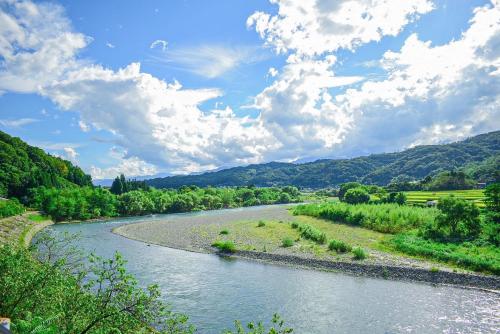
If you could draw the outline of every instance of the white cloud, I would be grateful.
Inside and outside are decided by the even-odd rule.
[[[5,127],[16,128],[21,127],[25,125],[31,124],[39,121],[38,119],[28,118],[22,118],[18,119],[0,119],[0,125],[1,125]]]
[[[90,130],[90,129],[89,125],[84,122],[81,120],[77,122],[79,123],[78,124],[80,128],[83,132],[89,132]]]
[[[274,77],[278,75],[278,70],[276,68],[272,67],[270,69],[269,67],[268,74],[266,74],[270,77]]]
[[[270,0],[279,6],[278,14],[273,16],[262,12],[256,12],[247,19],[247,27],[254,27],[267,44],[275,48],[277,52],[282,53],[289,51],[295,52],[300,56],[311,56],[320,55],[326,52],[333,52],[339,49],[348,49],[352,50],[361,45],[373,41],[380,41],[383,36],[395,36],[401,32],[402,28],[421,14],[425,14],[433,9],[432,1],[426,0],[340,0],[336,1],[328,0],[303,0],[299,1],[279,0]]]
[[[122,172],[128,175],[154,175],[159,165],[163,171],[174,173],[201,171],[228,165],[245,164],[278,159],[283,160],[386,151],[417,144],[459,139],[465,136],[499,128],[500,84],[499,56],[500,20],[498,7],[486,6],[476,10],[470,27],[461,38],[439,46],[420,40],[417,35],[411,35],[399,51],[387,51],[380,61],[387,76],[380,80],[351,76],[336,76],[334,69],[338,64],[334,52],[339,49],[354,49],[362,44],[398,34],[409,22],[432,8],[428,1],[370,1],[310,2],[275,1],[279,6],[279,16],[256,13],[249,20],[268,44],[288,56],[286,64],[278,71],[269,86],[256,96],[252,106],[262,111],[257,118],[237,117],[230,108],[201,111],[200,105],[223,94],[218,88],[186,89],[177,81],[167,82],[142,71],[137,62],[115,71],[77,58],[78,52],[90,42],[91,38],[74,32],[59,6],[29,3],[8,5],[9,11],[0,10],[0,90],[38,93],[54,101],[61,109],[80,112],[80,126],[106,130],[114,134],[113,141],[126,150],[113,168],[92,167],[94,178],[113,177]],[[260,57],[258,48],[205,47],[164,52],[163,61],[210,78],[217,77],[243,64],[255,61]],[[352,23],[344,23],[349,8],[352,15]],[[302,12],[304,19],[302,24],[297,13]],[[346,87],[344,94],[335,87]]]
[[[63,156],[65,159],[70,161],[75,164],[77,163],[77,156],[79,155],[73,147],[64,147],[63,150],[64,154]]]
[[[157,167],[142,160],[136,157],[127,157],[127,152],[116,148],[112,148],[109,153],[110,159],[115,160],[119,163],[111,167],[103,168],[91,166],[90,173],[93,179],[110,179],[122,174],[126,175],[127,177],[144,176],[155,175],[153,174],[159,173]]]
[[[109,42],[106,42],[106,46],[109,48],[114,48],[117,47],[113,44]]]
[[[207,78],[214,78],[222,75],[234,69],[243,64],[251,64],[264,59],[265,56],[259,47],[247,46],[240,45],[231,47],[219,45],[201,45],[203,46],[182,48],[168,51],[163,58],[153,57],[154,60],[171,67],[185,70]]]
[[[150,46],[150,49],[153,49],[159,47],[162,51],[166,51],[168,43],[167,41],[163,40],[156,40],[152,42]]]

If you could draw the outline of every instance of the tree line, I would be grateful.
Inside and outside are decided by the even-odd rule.
[[[31,190],[29,196],[30,205],[42,211],[56,221],[71,220],[82,220],[105,217],[143,215],[161,213],[174,213],[260,205],[298,202],[300,198],[300,192],[296,187],[270,188],[243,187],[231,188],[199,188],[195,186],[181,188],[177,190],[159,190],[152,188],[132,190],[116,195],[107,189],[96,187],[78,187],[56,188],[39,187]]]

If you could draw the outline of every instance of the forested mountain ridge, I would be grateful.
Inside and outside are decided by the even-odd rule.
[[[79,167],[75,166],[69,161],[48,154],[41,149],[29,145],[17,137],[13,137],[1,131],[0,132],[0,196],[5,197],[16,197],[20,198],[26,195],[29,189],[41,186],[54,187],[61,187],[73,185],[84,186],[92,186],[91,177],[83,172]]]
[[[500,130],[475,136],[460,142],[440,145],[424,145],[408,149],[401,152],[376,154],[349,159],[324,159],[302,164],[286,163],[275,162],[238,167],[195,175],[174,176],[147,180],[146,184],[159,188],[177,188],[183,185],[212,186],[240,186],[244,185],[269,186],[277,186],[292,185],[304,188],[321,188],[335,186],[345,182],[355,181],[372,184],[385,185],[395,178],[404,179],[420,179],[429,175],[433,175],[445,170],[451,170],[481,163],[486,160],[497,161],[500,153]],[[491,174],[483,177],[491,177]],[[498,167],[492,168],[498,170]]]

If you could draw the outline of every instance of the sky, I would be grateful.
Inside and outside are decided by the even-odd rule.
[[[0,130],[78,164],[96,180],[113,178],[120,173],[132,176],[184,174],[270,161],[302,162],[323,158],[345,158],[375,153],[399,151],[417,145],[445,143],[500,129],[500,0],[269,0],[76,1],[55,1],[43,2],[0,0]]]

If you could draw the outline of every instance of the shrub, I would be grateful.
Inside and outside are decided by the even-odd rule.
[[[25,209],[23,205],[19,203],[20,202],[16,199],[12,199],[8,200],[0,200],[0,218],[8,217],[21,214],[25,212]]]
[[[303,238],[308,239],[314,241],[319,244],[324,244],[326,241],[326,234],[315,228],[307,224],[298,224],[298,229],[300,233]]]
[[[360,183],[356,182],[346,182],[348,183],[341,184],[338,192],[338,196],[340,201],[342,201],[344,200],[344,196],[348,190],[356,188],[363,187]]]
[[[266,225],[264,221],[260,220],[258,223],[257,227],[264,227]]]
[[[481,231],[480,212],[474,203],[461,199],[455,197],[451,195],[440,199],[437,206],[440,212],[436,218],[435,222],[426,225],[421,233],[428,238],[435,239],[453,241],[457,242],[467,240],[472,240],[478,237]]]
[[[218,248],[220,252],[229,252],[231,253],[236,251],[236,247],[232,241],[217,241],[212,244],[212,247]]]
[[[287,237],[282,240],[282,247],[286,247],[284,248],[290,247],[294,245],[294,241],[290,238]]]
[[[333,239],[334,240],[330,240],[328,247],[331,251],[335,250],[337,253],[341,253],[350,252],[352,249],[352,247],[348,244],[342,241]]]
[[[355,247],[352,251],[354,255],[354,259],[358,260],[362,260],[366,258],[367,256],[366,252],[360,247]]]
[[[370,196],[368,192],[364,189],[360,187],[356,188],[349,189],[344,196],[343,201],[349,204],[359,204],[368,203],[370,200]]]
[[[221,235],[228,235],[229,233],[230,232],[226,229],[222,230],[218,233]]]
[[[299,225],[297,222],[293,222],[292,221],[291,226],[293,229],[297,229]]]

